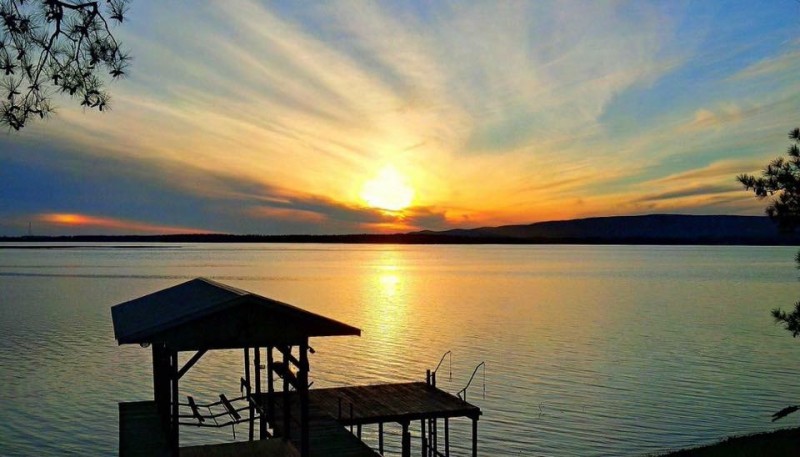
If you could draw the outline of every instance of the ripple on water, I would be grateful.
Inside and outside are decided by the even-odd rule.
[[[0,275],[0,380],[2,455],[112,455],[117,447],[117,402],[146,399],[151,395],[150,352],[144,348],[115,345],[108,306],[198,276],[211,277],[354,324],[363,330],[362,337],[313,340],[312,377],[315,387],[424,379],[425,370],[433,368],[445,351],[453,350],[451,381],[448,361],[437,376],[438,385],[453,394],[464,387],[478,362],[486,361],[484,398],[484,371],[479,371],[466,395],[485,412],[479,423],[481,455],[568,456],[634,455],[710,442],[730,434],[771,430],[769,415],[800,394],[796,376],[797,344],[768,319],[772,303],[793,303],[796,285],[792,270],[793,249],[759,248],[649,249],[645,247],[478,247],[410,246],[351,249],[259,249],[246,246],[196,246],[188,250],[119,253],[111,250],[4,252]],[[181,389],[202,401],[215,400],[220,392],[237,392],[243,356],[237,351],[215,351],[204,356],[182,381]],[[454,455],[469,455],[470,427],[468,420],[452,421]],[[183,443],[198,443],[232,439],[229,428],[212,432],[189,428],[182,432]],[[387,425],[387,455],[399,455],[400,428]],[[366,429],[365,439],[376,440],[376,430]],[[737,269],[747,263],[748,276]]]

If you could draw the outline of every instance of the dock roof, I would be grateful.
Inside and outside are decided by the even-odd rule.
[[[297,344],[310,337],[344,335],[360,335],[361,331],[357,328],[285,303],[239,289],[204,278],[197,278],[112,307],[112,314],[115,336],[119,344],[136,344],[163,343],[175,350],[223,349],[286,344]]]

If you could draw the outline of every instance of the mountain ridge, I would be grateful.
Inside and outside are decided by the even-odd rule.
[[[774,222],[765,216],[658,214],[596,217],[578,219],[549,221],[521,224],[438,231],[427,230],[404,233],[386,234],[306,235],[244,235],[222,234],[130,235],[100,235],[0,237],[0,242],[20,242],[33,243],[28,247],[39,249],[60,247],[42,245],[46,242],[71,242],[204,243],[331,243],[354,244],[578,244],[749,245],[800,245],[800,235],[796,233],[781,233]],[[17,249],[21,246],[0,245],[0,249]]]
[[[610,216],[537,222],[529,224],[517,224],[467,229],[453,229],[441,231],[421,231],[412,233],[433,236],[454,236],[459,237],[529,239],[551,240],[560,239],[644,240],[651,239],[690,240],[707,239],[711,240],[766,239],[794,240],[798,239],[797,235],[780,233],[775,223],[765,216],[712,215],[658,214],[626,216]]]

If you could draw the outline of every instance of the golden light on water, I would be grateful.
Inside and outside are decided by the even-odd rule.
[[[390,297],[395,295],[397,291],[398,285],[400,283],[400,279],[397,274],[388,272],[381,275],[379,279],[380,284],[383,292],[385,296]]]
[[[376,264],[374,272],[369,278],[371,292],[369,313],[370,326],[379,330],[382,338],[391,338],[397,336],[405,326],[408,318],[408,299],[406,279],[404,275],[403,258],[402,253],[392,250],[387,250],[379,253],[375,260]]]
[[[383,168],[376,176],[366,182],[362,188],[361,197],[370,207],[391,211],[400,211],[410,206],[413,200],[414,195],[414,191],[406,182],[404,178],[394,166],[388,165]]]

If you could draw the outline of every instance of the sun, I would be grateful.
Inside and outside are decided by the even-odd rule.
[[[366,182],[363,186],[361,194],[362,199],[371,207],[389,211],[400,211],[410,206],[413,200],[414,195],[414,191],[405,181],[402,175],[392,165],[387,165],[374,177]]]

